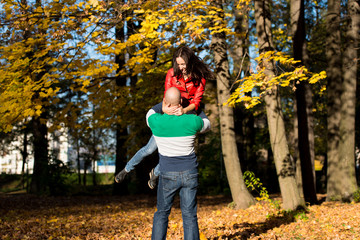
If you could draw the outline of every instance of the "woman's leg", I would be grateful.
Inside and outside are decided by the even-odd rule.
[[[148,156],[154,152],[157,148],[157,146],[153,135],[152,135],[146,146],[142,147],[128,162],[125,167],[126,172],[129,172],[133,170],[137,164],[138,164],[147,156]]]

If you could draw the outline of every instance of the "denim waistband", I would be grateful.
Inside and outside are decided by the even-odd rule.
[[[183,171],[161,171],[160,175],[168,175],[166,176],[176,175],[176,176],[180,175],[193,174],[198,173],[198,169],[196,167],[194,168]]]

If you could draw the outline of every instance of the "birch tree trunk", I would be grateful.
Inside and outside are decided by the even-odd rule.
[[[289,152],[288,141],[287,143],[285,128],[281,106],[280,99],[277,88],[273,88],[265,97],[267,117],[269,127],[270,139],[272,149],[277,173],[281,192],[283,200],[283,208],[293,210],[303,206],[304,203],[300,196],[295,179],[295,169],[292,157]],[[256,28],[258,36],[259,50],[261,52],[274,50],[272,41],[271,28],[270,13],[269,9],[270,1],[268,0],[263,1],[259,0],[255,0],[255,12]],[[271,79],[274,75],[274,66],[272,62],[264,61],[265,73],[268,79]]]
[[[233,109],[222,104],[230,97],[230,76],[226,42],[225,39],[225,34],[223,33],[217,33],[212,36],[211,46],[214,56],[214,60],[216,68],[217,91],[219,106],[220,126],[222,149],[226,172],[233,200],[237,209],[241,208],[244,209],[255,203],[254,199],[247,189],[244,182],[237,150],[234,127],[234,122]],[[222,9],[221,0],[214,1],[218,8]],[[219,14],[223,14],[223,12],[219,12]]]

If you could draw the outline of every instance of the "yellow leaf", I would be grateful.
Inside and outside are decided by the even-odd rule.
[[[89,2],[93,7],[97,7],[99,4],[98,0],[90,0]]]
[[[56,218],[54,219],[48,220],[47,223],[53,223],[58,221],[58,219]]]
[[[135,15],[136,14],[140,14],[145,12],[144,9],[139,9],[141,10],[134,10]]]

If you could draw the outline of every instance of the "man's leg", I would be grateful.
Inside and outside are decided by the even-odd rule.
[[[159,178],[159,182],[157,194],[157,210],[154,215],[153,224],[152,235],[151,240],[162,240],[166,239],[167,230],[168,224],[168,217],[170,213],[174,198],[175,195],[179,187],[180,183],[180,179],[177,173],[162,173]]]
[[[182,187],[180,190],[180,205],[182,213],[183,222],[184,236],[184,240],[199,240],[199,231],[197,217],[197,202],[196,198],[198,183],[198,173],[197,169],[193,169],[186,172],[183,172],[182,177]]]

